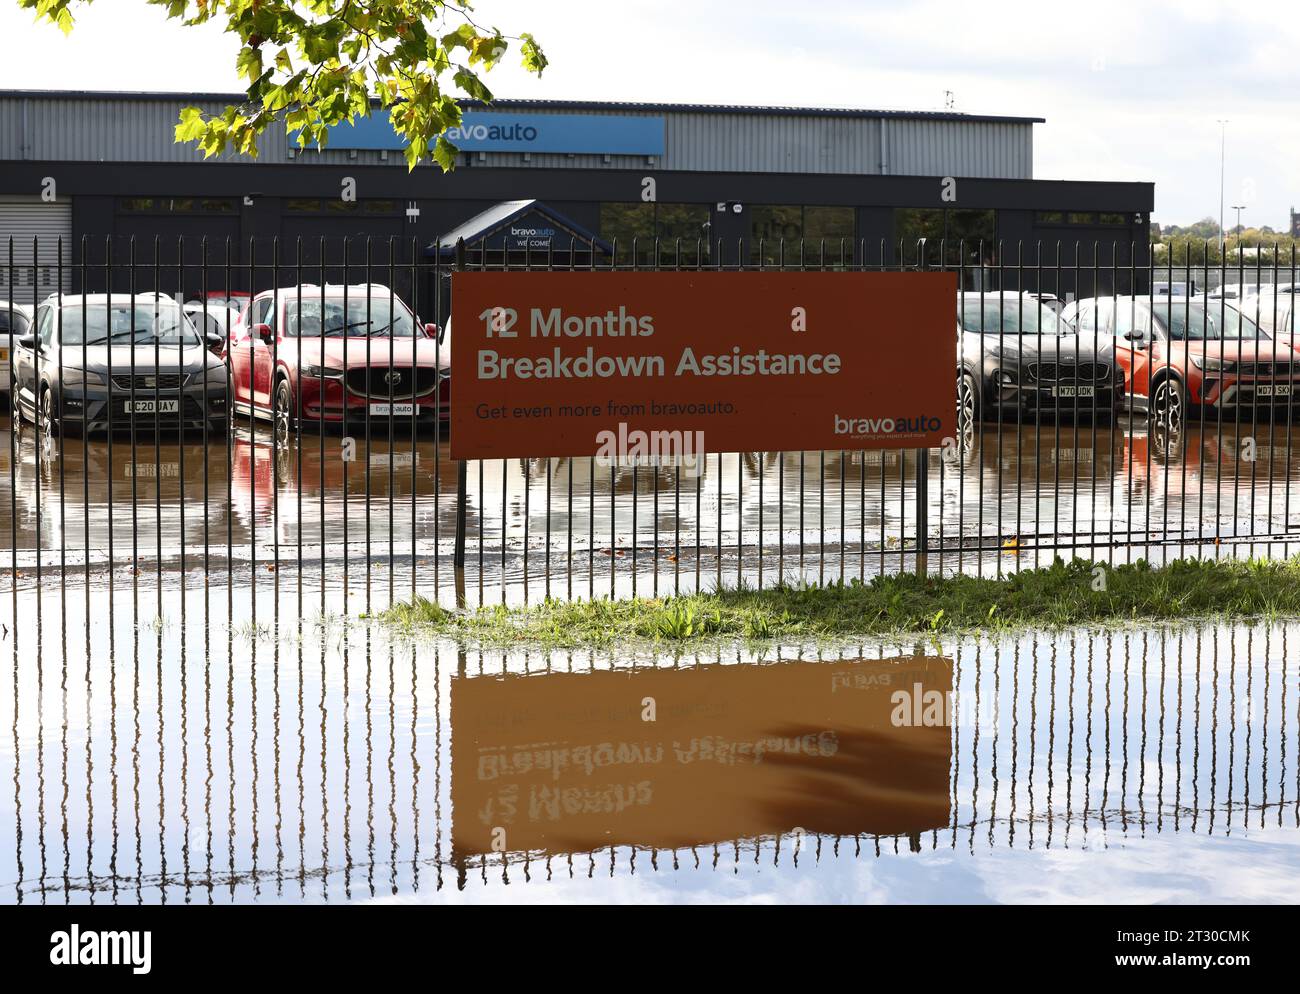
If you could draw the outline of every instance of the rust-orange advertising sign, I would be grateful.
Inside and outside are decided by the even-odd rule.
[[[934,448],[956,433],[956,275],[949,273],[786,272],[464,272],[453,275],[452,408],[451,455],[459,459],[541,456],[626,455],[639,445],[654,453],[677,446],[706,452]]]
[[[460,855],[500,852],[575,853],[617,845],[670,848],[807,833],[913,835],[949,824],[953,668],[947,658],[916,656],[891,659],[660,668],[454,678],[451,685],[453,848]]]

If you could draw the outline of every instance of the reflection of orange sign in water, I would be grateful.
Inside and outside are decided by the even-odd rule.
[[[955,431],[955,274],[949,273],[716,272],[469,272],[454,275],[453,376],[456,390],[451,437],[452,458],[602,455],[601,432],[702,432],[704,448],[710,452],[935,447]]]
[[[949,820],[951,662],[935,656],[828,663],[808,662],[492,677],[456,678],[451,688],[453,846],[462,855],[493,851],[494,832],[505,852],[586,852],[612,845],[670,848],[779,835],[799,828],[819,834],[909,834],[945,826]],[[653,699],[656,721],[642,720],[647,698]]]

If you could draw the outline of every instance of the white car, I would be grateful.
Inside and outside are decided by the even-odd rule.
[[[184,312],[197,329],[202,333],[211,350],[220,351],[232,329],[238,327],[241,313],[237,306],[209,300],[206,304],[199,301],[192,301],[185,304],[183,308]]]
[[[1300,329],[1300,309],[1297,305],[1296,296],[1288,286],[1278,287],[1264,286],[1258,293],[1247,295],[1240,300],[1228,302],[1228,306],[1255,322],[1271,336],[1293,337]]]
[[[33,309],[29,306],[2,300],[0,304],[0,394],[8,394],[10,390],[12,357],[15,344],[14,339],[30,333],[33,322]]]

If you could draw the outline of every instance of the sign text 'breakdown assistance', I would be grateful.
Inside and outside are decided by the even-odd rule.
[[[955,433],[956,283],[952,273],[700,272],[469,272],[453,276],[452,380],[455,387],[450,445],[454,459],[598,455],[606,439],[644,433],[691,433],[710,452],[937,447]]]

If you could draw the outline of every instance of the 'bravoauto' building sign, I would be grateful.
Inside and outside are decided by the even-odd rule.
[[[507,152],[663,155],[665,146],[664,117],[596,114],[517,114],[506,112],[471,112],[463,113],[461,125],[448,131],[446,137],[461,150],[467,152]],[[380,110],[351,124],[338,125],[330,129],[329,147],[337,149],[397,150],[404,147],[404,140],[392,130],[387,110]]]

